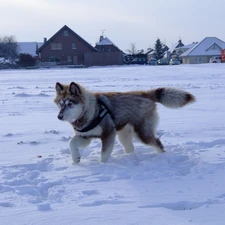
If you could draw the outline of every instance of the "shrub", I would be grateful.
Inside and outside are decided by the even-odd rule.
[[[19,54],[19,61],[17,62],[19,66],[24,67],[30,66],[34,66],[36,62],[35,56],[34,58],[32,55],[28,54],[21,53],[23,54]]]

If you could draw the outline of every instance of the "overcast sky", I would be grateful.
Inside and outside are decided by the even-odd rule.
[[[122,50],[130,49],[130,43],[135,43],[138,49],[146,49],[149,47],[154,47],[155,40],[158,38],[170,47],[181,38],[184,44],[189,44],[195,41],[200,41],[207,36],[216,36],[225,42],[225,0],[0,0],[0,36],[11,35],[15,35],[17,42],[28,41],[35,41],[42,42],[44,37],[49,38],[65,25],[68,26],[79,35],[94,46],[103,30],[105,30],[104,34]]]

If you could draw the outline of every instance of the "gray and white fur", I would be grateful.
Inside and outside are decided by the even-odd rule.
[[[156,102],[160,103],[165,106],[171,108],[179,108],[195,101],[195,97],[191,94],[185,91],[178,89],[164,87],[147,91],[121,92],[110,92],[94,93],[87,90],[79,84],[72,82],[68,85],[64,85],[57,82],[56,85],[56,96],[54,101],[60,109],[58,116],[59,120],[67,121],[74,127],[75,135],[69,142],[72,159],[74,163],[78,163],[80,160],[80,155],[79,150],[88,146],[93,138],[100,138],[102,143],[101,156],[101,161],[106,163],[112,152],[116,136],[123,147],[125,153],[130,153],[134,151],[134,147],[132,140],[134,136],[143,143],[151,146],[159,153],[164,152],[164,148],[160,140],[155,135],[156,128],[158,121],[158,116],[156,108]],[[94,119],[98,117],[101,107],[99,104],[99,100],[106,106],[109,112],[97,126],[85,132],[78,132],[81,130],[91,124]]]

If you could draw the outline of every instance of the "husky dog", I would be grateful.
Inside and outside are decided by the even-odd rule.
[[[64,85],[57,82],[55,87],[56,91],[56,96],[54,100],[59,109],[58,120],[67,121],[72,125],[75,132],[75,136],[69,142],[73,163],[78,163],[80,160],[80,156],[79,149],[83,148],[90,144],[92,138],[100,138],[102,143],[101,156],[101,161],[106,163],[112,152],[116,135],[117,134],[120,142],[124,149],[124,153],[130,153],[134,151],[134,147],[132,141],[133,135],[143,143],[151,146],[159,153],[164,152],[164,148],[159,139],[155,137],[155,131],[158,121],[158,117],[156,107],[156,101],[167,107],[172,108],[179,108],[195,101],[195,97],[191,94],[185,91],[177,89],[163,87],[147,91],[143,91],[127,92],[123,93],[119,92],[110,92],[94,93],[87,90],[79,84],[72,82],[68,85]]]

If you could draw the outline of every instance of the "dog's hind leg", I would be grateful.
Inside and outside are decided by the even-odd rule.
[[[160,139],[155,137],[154,128],[154,127],[151,122],[152,121],[145,121],[142,123],[135,127],[135,131],[137,135],[137,136],[143,143],[147,145],[151,145],[158,153],[162,153],[165,152],[164,147],[160,140]]]
[[[77,163],[79,162],[81,157],[79,151],[79,149],[81,149],[85,147],[90,144],[91,140],[91,138],[86,138],[78,136],[74,136],[70,141],[69,143],[71,155],[73,162],[73,163]]]
[[[124,148],[124,152],[127,153],[132,153],[134,150],[134,146],[132,142],[133,134],[133,127],[130,125],[128,124],[120,130],[118,131],[117,132],[118,137],[119,141],[123,147]]]
[[[154,138],[151,139],[150,144],[158,153],[162,153],[165,152],[164,147],[159,138],[154,137]]]
[[[164,147],[159,138],[156,138],[154,134],[152,133],[145,134],[143,133],[138,133],[138,136],[140,139],[144,144],[152,146],[157,152],[157,153],[161,153],[165,152]]]

